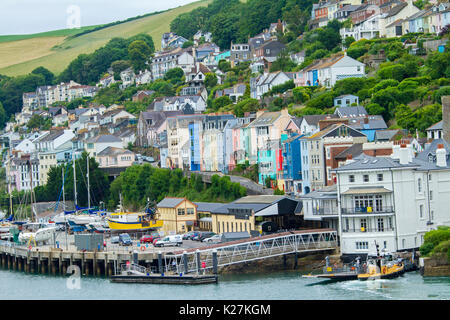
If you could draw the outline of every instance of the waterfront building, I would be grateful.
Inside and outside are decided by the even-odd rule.
[[[303,136],[296,133],[293,133],[282,142],[283,160],[283,177],[284,181],[283,190],[287,193],[298,195],[302,194],[303,190],[302,183],[302,175],[301,156],[302,158],[300,143],[300,138]]]
[[[198,205],[185,198],[166,197],[157,204],[157,208],[158,220],[164,221],[161,230],[166,234],[179,234],[194,230],[194,226],[197,226],[198,216],[197,209]]]
[[[450,196],[448,185],[450,174],[449,160],[450,150],[449,145],[443,140],[434,140],[424,151],[414,158],[412,148],[404,144],[395,149],[391,157],[374,157],[362,155],[350,160],[344,165],[336,169],[339,212],[339,232],[342,254],[349,256],[362,255],[375,252],[375,241],[383,249],[389,252],[395,252],[407,250],[417,250],[423,243],[425,233],[441,225],[450,225],[450,219],[447,208],[450,204]]]

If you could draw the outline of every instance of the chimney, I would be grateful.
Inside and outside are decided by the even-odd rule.
[[[369,123],[369,119],[368,116],[365,116],[364,119],[364,124],[368,124]]]
[[[409,162],[409,151],[406,145],[407,144],[403,144],[405,143],[401,144],[399,152],[399,163],[403,165],[410,163]]]
[[[399,150],[400,152],[400,145],[396,144],[394,144],[392,148],[392,153],[391,158],[395,159],[399,159],[400,155]]]
[[[436,152],[436,165],[439,167],[447,167],[446,150],[443,144],[438,144]]]
[[[352,154],[348,154],[346,159],[346,163],[344,164],[349,164],[355,161],[352,159]]]
[[[450,96],[444,96],[441,98],[442,106],[442,113],[443,125],[442,123],[443,131],[443,138],[446,142],[450,142]]]

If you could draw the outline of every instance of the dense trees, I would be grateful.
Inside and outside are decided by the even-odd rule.
[[[151,165],[146,164],[144,165],[130,167],[111,183],[110,194],[110,199],[108,203],[108,208],[115,208],[119,201],[119,194],[121,194],[124,206],[132,210],[136,210],[144,207],[147,202],[147,197],[151,201],[160,202],[165,196],[186,197],[193,201],[208,201],[221,202],[232,201],[238,198],[246,195],[246,189],[239,184],[231,182],[229,177],[220,177],[214,174],[210,185],[206,186],[202,181],[201,177],[194,174],[189,179],[185,177],[180,169],[171,170],[152,167]]]
[[[74,60],[68,66],[58,77],[58,82],[67,82],[71,80],[83,84],[95,84],[111,65],[114,62],[120,60],[126,60],[130,61],[132,66],[138,71],[145,67],[143,63],[154,51],[154,46],[153,39],[148,34],[139,34],[128,39],[118,38],[111,39],[108,43],[91,54],[81,54]]]

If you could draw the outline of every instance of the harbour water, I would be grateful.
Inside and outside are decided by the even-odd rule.
[[[312,300],[450,300],[450,277],[442,277],[424,278],[417,272],[410,272],[399,278],[390,280],[330,282],[307,278],[302,278],[299,272],[288,272],[268,274],[236,275],[220,275],[218,284],[198,285],[192,286],[178,285],[128,284],[111,283],[107,278],[81,277],[78,286],[73,286],[73,279],[69,276],[48,276],[29,274],[1,269],[0,274],[0,299],[5,300],[103,300],[150,300],[154,299],[163,300]]]

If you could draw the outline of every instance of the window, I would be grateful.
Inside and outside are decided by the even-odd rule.
[[[355,182],[355,178],[354,175],[349,175],[349,182],[351,183]]]
[[[357,243],[356,241],[356,248],[357,250],[368,249],[368,242],[364,241],[360,242],[362,241],[358,241]]]
[[[429,199],[430,197],[430,200],[433,200],[433,193],[431,189],[429,193],[430,193]]]
[[[185,209],[178,209],[178,215],[184,215],[185,213]]]
[[[419,214],[420,218],[423,218],[423,212],[424,206],[421,204],[419,207]]]
[[[434,212],[435,211],[431,210],[431,220],[434,220]]]
[[[360,220],[360,224],[361,230],[362,232],[367,231],[367,219],[362,219]]]
[[[377,231],[379,232],[383,232],[384,230],[384,219],[382,218],[378,218],[377,221]]]
[[[194,208],[187,208],[187,213],[188,215],[193,214],[194,214]]]
[[[369,175],[363,175],[363,181],[365,182],[369,182]]]
[[[422,179],[420,178],[418,178],[418,192],[422,192]]]
[[[377,181],[383,181],[383,174],[377,174]]]

